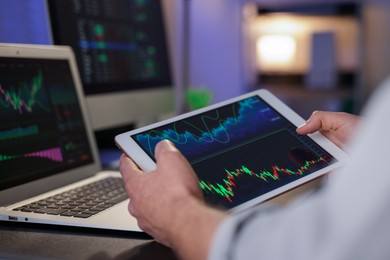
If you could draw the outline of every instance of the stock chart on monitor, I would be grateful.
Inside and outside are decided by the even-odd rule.
[[[68,61],[62,60],[15,58],[0,58],[0,122],[2,122],[0,126],[0,189],[36,179],[79,165],[91,162],[92,158],[82,116],[75,89]]]
[[[206,201],[211,204],[226,208],[231,208],[314,172],[333,163],[333,156],[323,149],[307,136],[297,135],[295,126],[267,104],[264,100],[257,96],[253,96],[222,107],[147,131],[131,136],[154,160],[154,147],[160,140],[167,139],[173,142],[176,146],[190,162],[199,178],[199,184],[204,194]]]
[[[54,0],[48,0],[54,44],[68,45],[72,47],[75,53],[86,95],[92,94],[166,86],[171,84],[169,61],[161,1],[155,0],[76,0],[72,1]]]

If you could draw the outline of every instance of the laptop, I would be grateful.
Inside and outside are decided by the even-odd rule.
[[[136,220],[128,213],[127,206],[129,201],[124,189],[122,180],[118,171],[103,171],[99,159],[97,147],[89,121],[74,55],[70,47],[64,46],[46,46],[14,44],[0,44],[0,221],[8,221],[82,227],[126,231],[141,231]]]

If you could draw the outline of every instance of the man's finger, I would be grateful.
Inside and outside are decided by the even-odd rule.
[[[133,160],[124,154],[122,154],[120,158],[120,172],[125,182],[127,182],[131,177],[132,179],[132,175],[136,175],[144,173],[139,168],[134,162]]]
[[[157,144],[155,148],[155,152],[156,160],[163,152],[168,151],[177,151],[177,149],[174,144],[170,141],[166,139],[164,140],[163,140],[158,143]]]
[[[314,111],[316,112],[313,112],[309,119],[304,124],[297,128],[297,132],[300,134],[306,134],[313,133],[319,130],[329,131],[328,130],[328,128],[332,126],[331,122],[327,122],[329,121],[327,115],[326,117],[326,112],[318,111]]]

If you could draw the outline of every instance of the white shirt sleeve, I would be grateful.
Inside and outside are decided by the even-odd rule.
[[[278,208],[258,207],[239,214],[232,215],[220,225],[214,237],[208,259],[297,259],[301,260],[310,259],[336,260],[341,259],[390,259],[390,79],[374,95],[366,109],[364,125],[360,126],[350,145],[352,152],[346,166],[334,174],[334,179],[319,190],[297,200],[285,207]]]

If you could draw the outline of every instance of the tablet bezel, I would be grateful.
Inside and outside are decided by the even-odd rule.
[[[255,91],[200,109],[190,112],[140,128],[117,135],[115,138],[116,145],[140,167],[143,171],[148,172],[156,169],[156,164],[153,160],[137,143],[131,136],[168,124],[181,120],[231,104],[250,97],[257,96],[264,100],[267,104],[283,116],[287,120],[297,127],[305,123],[305,120],[296,113],[270,92],[264,89],[260,89]],[[343,163],[348,156],[347,154],[319,132],[308,135],[311,139],[327,152],[334,157],[337,161],[325,167],[275,189],[234,207],[229,210],[233,211],[238,211],[268,200],[279,195],[317,178],[343,165]]]

